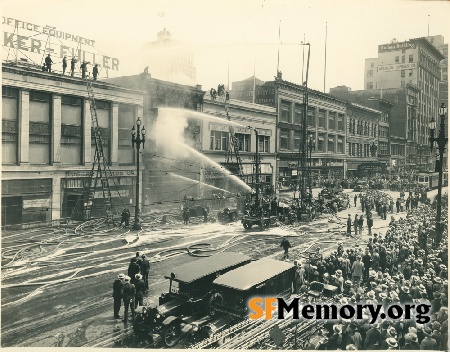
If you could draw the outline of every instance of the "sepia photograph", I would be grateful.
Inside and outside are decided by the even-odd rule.
[[[59,348],[85,348],[268,350],[449,350],[448,305],[448,53],[450,6],[449,1],[393,0],[244,0],[134,0],[1,0],[2,27],[1,288],[1,347],[14,349]]]

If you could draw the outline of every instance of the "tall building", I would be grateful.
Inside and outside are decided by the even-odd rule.
[[[440,105],[443,102],[448,108],[448,43],[444,43],[444,37],[440,35],[434,36],[428,36],[427,39],[441,52],[445,59],[440,61],[441,77],[439,84],[439,101]],[[448,119],[446,123],[448,127]]]
[[[194,65],[194,53],[192,48],[185,44],[172,39],[171,33],[165,28],[157,34],[157,40],[144,45],[142,56],[142,67],[148,67],[148,72],[155,78],[162,80],[181,84],[192,85],[196,83],[196,79],[197,71]]]
[[[405,88],[407,84],[412,84],[416,86],[420,89],[418,100],[418,106],[415,125],[416,131],[415,142],[420,145],[424,145],[428,143],[428,125],[431,117],[437,117],[440,104],[439,99],[439,82],[441,79],[440,61],[446,59],[441,52],[425,38],[422,37],[403,42],[399,42],[394,39],[388,44],[383,44],[378,46],[378,57],[374,58],[366,59],[364,80],[366,89],[369,90],[377,89],[381,92],[386,89],[393,88]]]
[[[2,225],[31,226],[45,222],[55,224],[61,219],[84,213],[83,190],[91,172],[96,145],[95,140],[92,136],[92,120],[85,80],[79,77],[63,76],[58,73],[42,72],[39,68],[34,69],[28,65],[4,63],[2,68]],[[98,124],[103,146],[103,152],[107,160],[111,171],[110,184],[113,202],[121,209],[125,206],[133,206],[135,199],[136,176],[135,151],[132,147],[130,130],[138,116],[142,116],[143,100],[143,92],[97,81],[92,83],[95,94]],[[95,217],[104,215],[103,196],[96,191],[91,216]]]

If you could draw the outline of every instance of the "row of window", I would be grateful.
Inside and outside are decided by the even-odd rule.
[[[51,154],[52,148],[52,94],[39,91],[30,91],[29,96],[29,160],[31,164],[50,164],[54,161]],[[80,97],[68,96],[61,96],[61,145],[60,160],[61,164],[78,165],[82,164],[83,152],[83,101]],[[2,123],[3,127],[2,134],[2,164],[18,164],[18,137],[19,133],[18,124],[19,98],[19,90],[11,87],[2,87]],[[118,163],[129,164],[134,162],[133,152],[131,146],[130,128],[134,124],[137,114],[136,107],[123,104],[119,104],[119,142]],[[110,157],[111,131],[111,102],[98,100],[96,104],[97,118],[104,155],[108,161]],[[91,139],[91,160],[94,160],[96,145],[92,130]],[[120,131],[126,128],[126,134]]]
[[[350,119],[348,126],[348,131],[350,134],[357,135],[362,135],[374,137],[376,138],[377,136],[377,125],[373,123],[360,121],[355,119]]]
[[[210,140],[210,150],[228,151],[230,140],[230,136],[229,132],[221,131],[211,131]],[[252,152],[251,143],[252,135],[246,134],[235,133],[235,139],[234,143],[238,146],[238,151]],[[270,136],[262,136],[258,135],[258,151],[262,153],[270,153]]]
[[[370,144],[356,143],[349,142],[347,143],[348,149],[348,155],[352,156],[361,157],[372,157],[371,146]],[[378,151],[377,149],[377,153],[378,155]]]
[[[317,143],[315,145],[314,150],[318,152],[322,152],[339,153],[344,154],[343,140],[338,137],[336,142],[336,136],[329,135],[327,136],[324,134],[318,133]],[[298,151],[300,147],[302,139],[300,132],[294,134],[294,144],[292,149],[292,144],[291,140],[289,136],[289,130],[282,129],[280,132],[280,149],[283,150]]]
[[[326,110],[319,109],[317,115],[315,107],[308,107],[307,121],[307,125],[312,127],[316,127],[316,114],[317,116],[318,127],[320,128],[343,131],[344,129],[344,115],[332,111],[328,111],[328,119],[326,116]],[[298,124],[302,125],[303,113],[303,106],[298,104],[294,104],[294,112],[291,118],[291,104],[287,102],[282,102],[281,107],[280,121],[282,122]]]
[[[413,54],[410,54],[409,57],[409,61],[407,62],[412,63],[414,62],[414,58]],[[405,55],[402,55],[401,59],[401,63],[405,63],[406,62],[405,59],[406,61]],[[401,57],[397,56],[395,58],[395,63],[400,63],[400,58]]]

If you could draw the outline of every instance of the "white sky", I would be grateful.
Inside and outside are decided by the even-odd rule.
[[[206,90],[220,83],[227,84],[227,67],[229,61],[231,82],[252,76],[255,64],[257,77],[263,80],[272,80],[276,73],[277,61],[278,26],[281,19],[281,42],[299,44],[306,35],[306,41],[311,43],[309,87],[323,91],[324,68],[325,23],[328,23],[326,92],[331,87],[344,84],[355,90],[363,89],[364,59],[377,56],[378,45],[390,42],[392,38],[402,41],[427,35],[428,20],[431,35],[441,34],[449,42],[450,1],[414,1],[384,0],[372,1],[300,0],[296,1],[276,0],[186,0],[182,1],[162,0],[120,0],[78,0],[2,0],[2,15],[44,26],[56,26],[58,30],[96,40],[96,48],[107,55],[120,59],[119,72],[109,71],[110,77],[137,74],[143,71],[139,54],[144,43],[156,40],[156,33],[166,27],[174,39],[197,47],[195,62],[197,69],[197,81]],[[301,84],[303,46],[283,44],[280,49],[280,69],[285,80]],[[3,30],[12,31],[12,27],[3,26]],[[166,13],[163,18],[157,13]]]

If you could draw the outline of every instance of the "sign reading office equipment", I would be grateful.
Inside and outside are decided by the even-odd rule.
[[[110,57],[102,54],[96,49],[97,53],[93,53],[95,41],[91,39],[86,38],[59,30],[55,27],[43,26],[15,19],[2,16],[3,42],[3,46],[6,50],[3,51],[3,59],[8,60],[14,60],[16,54],[24,59],[29,59],[40,65],[42,64],[42,54],[52,54],[54,65],[59,64],[55,58],[62,58],[67,55],[69,66],[71,57],[75,57],[79,61],[89,61],[92,65],[97,64],[103,68],[118,71],[119,63],[119,59]]]

